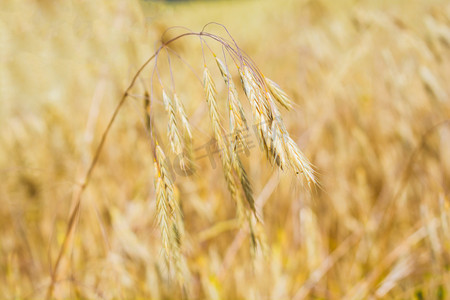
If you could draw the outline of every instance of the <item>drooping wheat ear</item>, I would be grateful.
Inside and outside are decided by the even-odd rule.
[[[239,68],[239,72],[244,91],[249,101],[252,108],[252,112],[256,130],[261,148],[264,150],[268,159],[275,162],[282,170],[283,168],[280,159],[280,155],[274,154],[274,147],[272,147],[272,142],[271,138],[272,134],[272,127],[273,117],[266,98],[263,92],[264,92],[263,88],[258,82],[255,77],[247,66],[244,66],[243,70]]]
[[[314,174],[315,172],[307,158],[305,157],[291,137],[287,136],[285,139],[286,144],[286,148],[291,166],[295,173],[298,174],[303,173],[303,174],[307,180],[308,184],[316,184],[317,182]]]
[[[279,122],[276,120],[272,122],[271,127],[270,138],[268,142],[269,143],[269,150],[270,152],[281,169],[285,169],[287,163],[286,154],[284,146],[284,137],[286,133],[283,129]]]
[[[287,130],[286,130],[280,114],[274,102],[272,95],[266,91],[265,96],[270,107],[272,115],[274,119],[271,124],[271,130],[268,143],[270,152],[272,153],[274,157],[281,169],[285,169],[288,163],[287,154],[285,148],[285,143],[284,139],[288,134]]]
[[[286,129],[280,113],[277,108],[270,93],[266,93],[267,97],[272,109],[272,113],[275,117],[273,124],[272,135],[273,133],[273,144],[276,149],[275,153],[281,153],[284,157],[286,161],[287,168],[291,169],[296,175],[302,173],[307,181],[308,185],[317,183],[316,181],[313,168],[307,159],[300,150],[297,145],[290,136]]]
[[[242,105],[238,99],[238,94],[227,68],[223,62],[215,55],[216,62],[224,80],[228,87],[229,113],[230,122],[232,163],[234,171],[235,171],[240,181],[246,199],[252,211],[255,211],[254,201],[252,188],[248,176],[240,158],[237,149],[240,143],[243,147],[247,147],[244,134],[248,127]]]
[[[243,70],[239,70],[244,91],[251,105],[254,119],[257,130],[260,143],[268,158],[275,162],[282,170],[287,169],[291,169],[297,174],[303,173],[308,183],[316,183],[314,172],[309,162],[289,135],[285,127],[280,114],[276,106],[275,99],[282,105],[286,107],[289,100],[284,92],[273,82],[265,78],[267,85],[263,85],[255,74],[253,70],[246,66],[244,66]],[[261,75],[258,77],[265,77]]]
[[[264,77],[266,83],[271,93],[275,99],[280,104],[288,110],[292,109],[292,102],[286,93],[281,89],[279,85],[270,79],[266,77]]]
[[[192,138],[192,135],[189,122],[188,121],[186,113],[183,105],[179,100],[178,96],[175,92],[174,95],[174,102],[176,107],[183,126],[183,128],[185,132],[189,137],[190,138]]]
[[[191,134],[189,124],[183,109],[179,104],[179,101],[175,93],[174,97],[174,101],[169,97],[163,88],[163,102],[166,110],[168,114],[168,127],[169,139],[172,151],[176,155],[181,155],[180,164],[180,168],[183,170],[187,170],[190,164],[190,160],[186,154],[189,152],[188,147],[185,147],[184,143],[190,141]],[[179,121],[179,115],[183,115],[181,118],[182,128]],[[182,139],[181,133],[185,133],[183,136],[186,138]]]
[[[256,213],[255,202],[253,196],[253,192],[251,184],[245,169],[239,156],[237,152],[238,151],[232,151],[233,155],[232,160],[233,168],[235,171],[239,179],[247,202],[250,207],[251,211]]]
[[[226,141],[223,128],[220,122],[220,118],[217,107],[216,90],[215,85],[211,77],[209,70],[205,66],[204,70],[203,77],[206,100],[208,105],[211,122],[214,136],[216,140],[218,149],[220,151],[220,155],[224,174],[227,184],[229,190],[233,198],[237,203],[239,208],[240,202],[238,192],[238,188],[234,177],[232,172],[231,153],[227,141]]]
[[[177,94],[174,92],[174,102],[177,111],[179,120],[181,120],[181,124],[183,129],[183,155],[182,159],[184,159],[184,166],[186,167],[181,169],[186,171],[188,167],[192,168],[194,164],[192,156],[193,156],[192,151],[192,134],[191,127],[189,123],[185,109],[182,103],[179,99]]]
[[[182,213],[180,203],[175,199],[174,186],[169,174],[166,162],[166,157],[161,147],[156,144],[155,155],[155,171],[156,175],[155,180],[157,215],[158,224],[161,232],[161,237],[163,245],[165,259],[169,266],[173,265],[177,278],[182,281],[185,278],[187,270],[185,259],[181,251],[182,242],[184,231],[184,227]]]
[[[175,219],[175,223],[171,226],[174,233],[174,240],[172,256],[172,262],[174,266],[174,271],[178,281],[182,286],[184,283],[189,281],[190,274],[185,255],[182,252],[182,244],[185,234],[184,220],[182,211],[181,209],[180,200],[177,196],[175,199],[175,212],[176,210]]]
[[[159,145],[156,146],[155,171],[156,176],[155,178],[156,200],[158,223],[161,232],[161,236],[166,258],[170,260],[171,249],[172,249],[174,240],[172,229],[172,225],[174,222],[174,195],[173,184],[170,178],[166,164],[166,161],[164,153]]]
[[[204,84],[206,99],[209,109],[213,130],[220,152],[223,170],[227,185],[232,197],[236,201],[238,218],[242,224],[246,220],[251,223],[252,218],[256,218],[256,211],[251,186],[248,177],[236,150],[231,148],[224,136],[224,130],[220,123],[217,108],[216,92],[215,85],[211,77],[209,70],[205,67],[204,72]],[[249,209],[246,209],[243,203],[239,188],[239,184],[235,175],[236,174],[240,181]],[[258,239],[254,238],[256,234],[250,225],[250,231],[252,238],[252,248],[256,248],[258,245]]]
[[[237,91],[232,80],[232,78],[227,68],[223,62],[215,55],[215,59],[224,80],[227,85],[228,89],[228,93],[230,116],[230,130],[232,134],[232,140],[237,142],[241,142],[243,146],[246,146],[244,135],[244,133],[248,128],[248,127],[244,111],[242,105],[239,101]]]

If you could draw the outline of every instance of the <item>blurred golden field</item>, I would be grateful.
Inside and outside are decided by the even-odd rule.
[[[450,3],[446,1],[341,1],[325,0],[269,1],[215,1],[172,3],[145,1],[10,1],[0,2],[0,299],[303,299],[450,299],[450,83]],[[165,270],[160,231],[156,219],[156,206],[154,161],[145,124],[144,97],[154,82],[154,124],[157,132],[167,141],[167,121],[157,80],[152,81],[153,62],[141,74],[113,124],[81,200],[72,228],[70,216],[76,206],[76,196],[115,108],[139,67],[166,41],[186,31],[176,27],[163,36],[167,28],[181,25],[199,33],[208,21],[222,23],[264,74],[277,82],[295,101],[293,110],[280,109],[288,131],[317,171],[318,185],[309,189],[298,177],[271,164],[260,149],[253,133],[249,131],[253,146],[248,154],[242,154],[262,221],[258,228],[265,238],[260,251],[252,251],[249,230],[238,221],[217,154],[213,156],[216,166],[206,157],[196,159],[197,171],[191,176],[175,176],[175,197],[180,201],[184,216],[185,236],[182,249],[190,273],[182,283]],[[197,38],[185,37],[173,43],[160,61],[160,79],[170,86],[173,81],[193,128],[193,147],[198,150],[213,137],[201,81],[203,67],[202,46]],[[220,92],[225,88],[210,53],[204,52]],[[225,31],[216,24],[206,29],[228,39]],[[67,238],[70,244],[64,251],[55,277],[55,264]],[[218,100],[222,117],[226,120],[225,99]],[[53,277],[54,287],[48,294]]]

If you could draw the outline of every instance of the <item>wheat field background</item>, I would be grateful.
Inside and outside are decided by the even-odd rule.
[[[446,1],[334,1],[330,0],[189,2],[177,3],[124,1],[1,1],[0,5],[0,299],[327,299],[450,299],[450,4]],[[184,214],[185,238],[182,251],[190,273],[181,283],[165,271],[160,231],[156,219],[155,176],[143,105],[151,80],[151,67],[142,74],[115,120],[84,193],[69,247],[64,251],[55,277],[55,264],[68,233],[69,217],[76,204],[75,197],[116,105],[139,67],[164,42],[184,31],[178,27],[163,35],[167,27],[182,26],[198,32],[210,21],[222,23],[261,70],[282,87],[295,103],[291,111],[280,109],[287,129],[315,168],[319,184],[309,189],[295,175],[278,169],[265,158],[252,131],[247,132],[252,147],[242,157],[251,182],[265,240],[261,252],[252,251],[249,230],[238,221],[217,154],[213,158],[218,166],[200,152],[212,137],[201,79],[203,64],[200,40],[186,37],[171,45],[172,76],[193,129],[196,171],[193,175],[175,177],[175,197],[180,201]],[[154,122],[157,132],[166,137],[167,125],[161,97],[156,94]],[[161,59],[161,80],[172,81],[166,60]],[[219,25],[211,25],[208,30],[220,36],[227,35]],[[219,81],[218,71],[212,75]]]

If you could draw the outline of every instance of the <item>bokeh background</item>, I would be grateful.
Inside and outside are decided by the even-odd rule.
[[[61,299],[299,299],[449,299],[450,295],[450,202],[450,4],[446,1],[334,1],[330,0],[165,2],[145,1],[10,1],[0,2],[0,298],[5,299],[42,299],[46,293],[58,253],[65,236],[74,192],[78,188],[113,111],[135,72],[163,41],[184,31],[177,28],[162,36],[167,27],[183,26],[197,32],[211,20],[225,25],[239,45],[268,77],[276,81],[295,101],[293,111],[281,110],[288,130],[315,167],[320,185],[308,191],[293,175],[273,167],[256,146],[244,159],[262,215],[266,242],[264,255],[251,255],[248,231],[240,226],[220,166],[214,168],[207,159],[197,160],[198,170],[192,177],[176,177],[177,193],[183,207],[186,230],[185,253],[191,274],[183,290],[163,272],[160,233],[156,223],[153,161],[144,124],[143,97],[150,84],[151,66],[140,78],[114,124],[82,201],[75,238],[64,258],[53,297]],[[200,81],[203,64],[199,39],[184,38],[171,46],[183,60],[171,55],[174,81],[194,128],[194,146],[200,147],[211,138],[206,106]],[[160,99],[155,94],[155,122],[160,134],[165,135],[166,123]],[[170,71],[162,62],[161,77],[169,83]],[[219,26],[210,26],[209,31],[226,36]]]

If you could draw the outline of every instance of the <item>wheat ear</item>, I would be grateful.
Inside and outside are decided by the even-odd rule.
[[[246,199],[252,211],[255,211],[254,201],[252,188],[248,176],[240,158],[237,152],[237,148],[239,143],[244,147],[248,147],[243,134],[248,127],[242,105],[238,99],[237,91],[226,66],[216,55],[215,59],[224,80],[228,87],[229,112],[231,137],[231,141],[232,165],[240,181]]]
[[[270,79],[266,77],[264,77],[266,83],[271,93],[277,102],[287,109],[288,110],[292,109],[292,102],[286,93],[281,89],[279,85]]]
[[[242,81],[243,88],[252,108],[252,111],[259,142],[269,160],[274,162],[282,169],[284,169],[284,165],[282,159],[285,156],[281,153],[274,152],[278,149],[274,144],[272,131],[273,123],[273,116],[272,111],[269,106],[269,100],[266,95],[263,88],[251,71],[246,65],[242,71],[240,68],[241,83]]]
[[[216,139],[218,148],[219,148],[221,160],[225,178],[226,179],[228,188],[233,198],[240,206],[239,202],[238,191],[236,182],[232,172],[231,155],[229,147],[224,137],[224,131],[220,121],[219,113],[217,108],[216,91],[215,85],[211,77],[209,70],[205,66],[203,76],[206,101],[208,105],[210,118],[215,139]]]
[[[183,130],[184,134],[188,136],[190,140],[191,138],[192,140],[192,134],[189,122],[183,105],[180,101],[177,94],[175,92],[174,95],[173,100],[174,98],[174,104],[178,113],[178,116],[181,121],[182,127],[183,125]]]
[[[172,225],[174,222],[174,209],[175,211],[174,202],[174,193],[173,184],[168,171],[165,154],[158,144],[156,148],[155,171],[156,175],[155,180],[157,216],[158,224],[161,231],[161,236],[166,258],[170,260],[171,249],[173,248],[173,242],[175,241],[172,230]]]
[[[190,147],[185,146],[185,143],[190,143],[190,139],[191,135],[189,124],[186,116],[175,93],[173,100],[169,97],[163,88],[163,100],[164,106],[168,114],[168,127],[169,139],[172,151],[176,155],[181,155],[180,164],[181,170],[187,170],[191,164],[191,160],[189,159]],[[181,114],[181,122],[183,126],[181,128],[179,120]],[[182,131],[183,132],[184,140],[182,137]]]
[[[309,162],[289,135],[285,127],[280,114],[275,104],[275,100],[285,107],[289,107],[289,100],[285,94],[274,82],[269,79],[265,78],[266,85],[263,86],[254,74],[252,70],[244,65],[244,69],[240,71],[241,81],[246,95],[251,105],[260,143],[269,159],[270,158],[282,169],[288,168],[292,170],[297,174],[303,173],[308,183],[316,183],[314,172]]]
[[[184,233],[184,228],[183,217],[180,204],[175,198],[174,188],[175,188],[170,176],[166,162],[166,157],[161,147],[156,144],[155,155],[155,171],[156,175],[155,179],[157,218],[162,240],[165,258],[169,268],[174,270],[179,282],[183,283],[188,274],[188,270],[185,258],[181,251],[182,241]],[[173,264],[174,268],[170,268]]]

